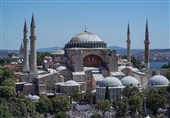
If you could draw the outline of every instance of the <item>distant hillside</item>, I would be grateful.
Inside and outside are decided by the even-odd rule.
[[[127,49],[122,47],[116,46],[109,46],[111,47],[107,47],[109,48],[117,50],[125,50]]]
[[[18,55],[19,54],[19,50],[0,50],[0,57],[6,57],[10,54],[14,54]]]
[[[36,50],[39,52],[53,52],[57,50],[61,50],[63,48],[61,47],[56,47],[58,46],[54,47],[44,48],[40,48]]]

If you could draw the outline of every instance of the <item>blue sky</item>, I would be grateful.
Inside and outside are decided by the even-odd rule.
[[[127,29],[128,21],[130,25],[131,37],[131,48],[138,48],[143,49],[144,45],[145,31],[146,19],[148,16],[148,21],[150,37],[150,48],[170,48],[169,27],[170,27],[169,20],[170,3],[169,0],[123,0],[85,0],[87,1],[79,0],[59,0],[1,0],[0,5],[0,39],[0,49],[19,49],[21,42],[23,39],[23,29],[25,18],[27,22],[28,30],[30,30],[30,26],[31,18],[33,11],[35,17],[37,37],[37,48],[51,47],[58,46],[62,47],[76,34],[84,31],[85,24],[87,27],[87,31],[91,32],[99,36],[109,46],[115,46],[126,47]],[[30,35],[30,31],[28,32]]]

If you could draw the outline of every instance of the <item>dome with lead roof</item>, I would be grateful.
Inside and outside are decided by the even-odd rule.
[[[130,76],[127,76],[123,78],[122,77],[121,81],[124,86],[130,86],[139,87],[140,85],[139,81],[134,77]]]
[[[117,87],[122,86],[122,84],[120,80],[118,78],[114,77],[107,77],[105,78],[104,78],[101,82],[99,86],[102,87]]]
[[[148,82],[148,86],[159,87],[168,86],[169,82],[169,80],[165,77],[161,75],[156,75],[152,77],[151,77]]]
[[[104,43],[100,37],[92,33],[85,30],[84,32],[80,33],[77,34],[73,36],[69,42],[65,45],[65,48],[106,48],[106,46],[107,48],[106,43]]]

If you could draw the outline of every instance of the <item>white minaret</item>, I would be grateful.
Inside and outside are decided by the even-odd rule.
[[[127,45],[127,58],[128,62],[131,62],[131,53],[130,42],[131,44],[130,36],[130,32],[129,23],[128,23],[127,36],[127,41],[126,39]]]
[[[37,61],[36,57],[37,59],[36,52],[36,37],[35,28],[36,28],[34,19],[34,15],[32,15],[32,19],[30,29],[31,27],[30,33],[31,31],[30,40],[30,77],[32,82],[32,78],[33,79],[38,76],[37,69]]]
[[[28,34],[27,36],[28,32],[26,23],[26,19],[25,21],[23,33],[24,34],[23,38],[24,36],[23,43],[24,47],[23,48],[23,72],[29,72],[29,59],[28,46]]]

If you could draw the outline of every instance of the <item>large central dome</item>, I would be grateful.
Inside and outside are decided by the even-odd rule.
[[[88,32],[85,30],[84,32],[80,33],[77,34],[73,36],[69,42],[65,45],[65,48],[106,48],[106,43],[104,43],[101,39],[101,38],[94,34],[90,32]]]
[[[100,38],[96,35],[92,33],[86,31],[75,35],[74,35],[70,41],[71,42],[84,42],[95,41],[98,42],[96,41],[101,42],[102,42],[101,38]]]

